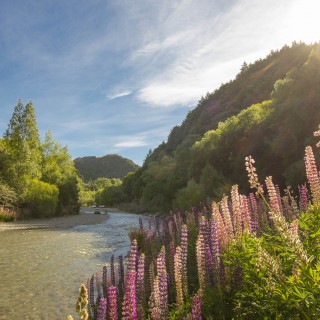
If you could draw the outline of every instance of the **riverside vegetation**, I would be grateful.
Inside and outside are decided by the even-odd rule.
[[[140,229],[130,231],[131,247],[127,257],[125,274],[123,257],[119,256],[117,266],[112,256],[109,268],[105,265],[102,272],[92,276],[87,285],[81,285],[79,298],[76,307],[81,319],[113,320],[118,319],[198,319],[320,319],[320,179],[312,146],[306,146],[304,161],[308,185],[298,186],[299,193],[296,197],[288,187],[282,194],[270,175],[265,180],[265,187],[260,183],[253,158],[249,156],[244,159],[252,192],[247,195],[239,194],[238,185],[232,185],[230,197],[225,195],[219,203],[208,199],[205,207],[201,210],[194,209],[190,212],[175,212],[162,219],[155,218],[146,229],[140,220]],[[315,136],[320,136],[320,129],[315,132]]]
[[[79,207],[79,190],[80,182],[71,157],[68,152],[67,147],[63,147],[57,142],[53,138],[49,130],[46,134],[43,142],[40,141],[39,134],[36,122],[35,110],[31,101],[24,106],[20,99],[14,110],[7,129],[0,141],[0,221],[11,221],[17,218],[46,217],[58,215],[78,213]]]

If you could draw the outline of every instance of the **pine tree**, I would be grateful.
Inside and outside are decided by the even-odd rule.
[[[39,134],[36,121],[35,111],[31,101],[25,107],[20,99],[14,110],[7,129],[4,135],[4,142],[6,155],[4,164],[5,170],[5,178],[10,185],[18,190],[22,188],[26,180],[35,178],[39,179],[41,175],[41,169],[40,165],[42,156],[41,152]]]

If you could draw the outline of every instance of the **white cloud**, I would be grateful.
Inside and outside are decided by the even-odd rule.
[[[118,92],[113,94],[107,95],[107,97],[109,100],[113,100],[121,97],[127,96],[131,94],[132,94],[133,91],[131,90],[126,90],[124,91]]]
[[[117,142],[114,146],[116,148],[131,148],[138,147],[147,146],[148,144],[143,138],[137,137],[138,138],[132,137],[128,137],[121,141]]]
[[[320,25],[313,18],[310,27],[306,27],[307,22],[295,13],[299,7],[302,0],[285,0],[280,3],[276,0],[266,0],[258,2],[251,0],[239,0],[230,5],[228,10],[213,5],[211,1],[196,2],[192,1],[179,2],[181,6],[169,13],[165,23],[155,22],[151,29],[154,33],[153,40],[147,31],[146,41],[141,41],[142,45],[131,54],[127,63],[145,65],[145,76],[137,93],[138,99],[152,107],[173,107],[177,105],[189,105],[196,102],[208,91],[212,91],[235,76],[244,61],[253,62],[267,54],[273,49],[279,48],[296,40],[296,35],[305,36],[311,31],[319,34]],[[290,32],[290,29],[304,29],[304,34]],[[311,12],[306,3],[302,12],[306,11],[310,18]]]

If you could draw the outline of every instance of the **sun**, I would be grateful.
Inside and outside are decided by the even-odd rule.
[[[287,40],[296,41],[302,41],[307,43],[320,41],[320,21],[319,17],[320,9],[320,1],[316,0],[297,0],[292,2],[291,6],[288,9],[284,17],[283,23],[284,29],[282,35],[289,38],[291,38]]]

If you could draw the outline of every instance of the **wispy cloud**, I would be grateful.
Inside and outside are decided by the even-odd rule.
[[[117,148],[133,148],[137,147],[146,146],[149,144],[144,138],[138,137],[133,137],[129,136],[131,137],[122,138],[122,141],[115,143],[114,147]]]
[[[294,41],[320,41],[320,21],[317,16],[320,9],[319,1],[309,0],[213,0],[169,0],[155,1],[139,0],[135,1],[121,0],[114,1],[78,0],[58,1],[52,6],[49,1],[32,1],[16,0],[3,2],[0,13],[0,62],[1,130],[5,130],[14,106],[20,97],[25,103],[31,99],[36,107],[38,124],[42,133],[50,129],[62,144],[68,144],[73,155],[101,155],[113,152],[129,155],[136,159],[142,159],[149,149],[155,147],[167,137],[172,127],[181,123],[190,107],[194,107],[201,96],[218,88],[220,84],[234,78],[244,61],[251,62],[263,57],[270,52]]]
[[[289,32],[292,25],[299,25],[299,20],[294,21],[286,18],[290,11],[300,0],[291,1],[285,0],[280,3],[276,0],[262,1],[258,4],[252,0],[231,1],[227,10],[218,0],[213,7],[212,1],[198,1],[196,6],[194,1],[179,2],[180,6],[168,14],[165,25],[156,20],[154,29],[158,29],[154,37],[135,50],[129,58],[128,63],[147,64],[150,71],[145,77],[137,94],[139,100],[153,107],[173,107],[179,105],[189,105],[198,101],[200,97],[208,91],[212,91],[223,82],[230,80],[240,68],[243,61],[253,62],[273,49],[280,47],[295,40],[295,35]],[[282,37],[278,38],[276,33],[282,33]],[[286,36],[281,32],[286,29]]]
[[[113,100],[121,97],[127,96],[131,94],[132,94],[133,91],[131,90],[126,90],[124,91],[118,92],[113,94],[107,95],[107,97],[109,100]]]

